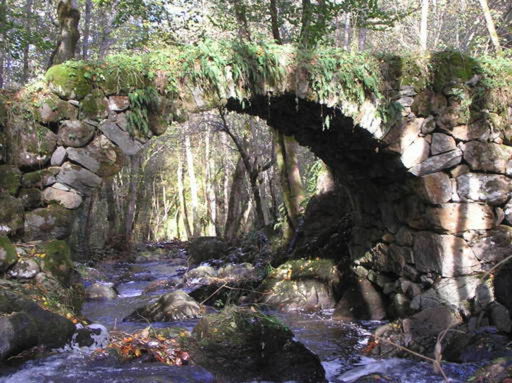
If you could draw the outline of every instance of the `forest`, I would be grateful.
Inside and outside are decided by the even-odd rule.
[[[512,377],[512,280],[512,79],[512,2],[503,0],[0,0],[0,382],[176,382],[421,383],[450,382],[507,383]]]

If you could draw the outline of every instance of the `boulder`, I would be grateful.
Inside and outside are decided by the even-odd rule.
[[[421,176],[441,171],[445,169],[448,169],[457,165],[461,163],[462,157],[462,151],[458,149],[430,157],[424,161],[410,169],[411,173],[417,176]]]
[[[40,189],[34,188],[22,188],[19,193],[19,199],[22,203],[26,211],[27,210],[32,210],[42,206],[42,194]]]
[[[432,138],[431,151],[432,155],[436,155],[457,149],[455,140],[451,137],[445,134],[439,133],[433,133]]]
[[[124,130],[117,124],[109,120],[106,120],[100,124],[99,128],[103,133],[106,137],[119,146],[123,153],[129,156],[137,154],[143,147],[142,143],[134,139],[128,132]]]
[[[38,244],[36,247],[36,251],[43,256],[42,257],[41,267],[43,271],[50,274],[65,286],[69,286],[71,282],[73,270],[73,263],[71,259],[71,251],[67,243],[61,240],[51,240]]]
[[[488,139],[490,134],[490,127],[485,124],[477,123],[479,124],[466,125],[462,125],[454,127],[450,132],[453,137],[460,141],[468,141],[477,140],[484,141]]]
[[[108,103],[106,97],[100,89],[95,89],[86,96],[80,103],[79,116],[81,120],[90,120],[97,121],[108,117]]]
[[[40,268],[38,263],[35,260],[28,258],[24,259],[20,259],[8,272],[8,274],[11,278],[20,279],[32,279],[40,272]]]
[[[26,188],[37,188],[42,189],[45,187],[52,185],[56,182],[56,177],[60,171],[60,167],[50,167],[45,169],[44,169],[27,173],[24,174],[22,178],[22,186]]]
[[[506,204],[504,208],[505,220],[508,225],[512,226],[512,200],[511,198],[507,204]]]
[[[17,259],[17,254],[16,249],[7,237],[0,236],[0,273],[4,272],[11,266],[16,263]]]
[[[7,193],[13,196],[16,196],[21,185],[21,180],[22,174],[20,170],[16,166],[10,165],[0,165],[0,193]]]
[[[24,221],[24,209],[22,201],[11,196],[11,195],[4,193],[0,193],[0,235],[13,235],[23,229]]]
[[[491,172],[495,173],[508,174],[509,161],[512,159],[512,147],[493,143],[476,141],[471,141],[461,146],[464,153],[464,159],[474,171],[478,171]]]
[[[425,161],[429,156],[430,148],[430,144],[426,139],[422,137],[418,137],[414,142],[403,151],[401,156],[401,160],[403,164],[406,168],[410,168],[415,166]]]
[[[51,160],[51,165],[54,166],[61,166],[65,161],[67,157],[67,153],[65,148],[62,146],[57,147],[57,148],[52,155]]]
[[[452,186],[451,181],[448,175],[442,172],[438,172],[421,177],[421,185],[420,192],[424,197],[427,201],[433,204],[442,204],[447,202],[451,200],[452,194]]]
[[[58,139],[59,145],[70,147],[82,147],[86,145],[91,141],[94,136],[95,130],[96,128],[93,126],[82,122],[78,120],[66,120],[61,123],[58,134]]]
[[[56,123],[65,120],[76,119],[78,114],[78,109],[70,103],[66,101],[62,100],[54,94],[49,94],[41,102],[36,115],[36,119],[44,124]]]
[[[57,181],[62,184],[67,185],[77,190],[85,195],[89,195],[92,191],[100,186],[102,181],[101,177],[86,169],[78,165],[73,164],[67,161],[62,167],[60,172],[57,177]]]
[[[480,203],[446,203],[436,207],[431,207],[427,208],[424,217],[428,227],[437,230],[454,234],[459,234],[469,230],[487,230],[492,229],[495,225],[495,216],[492,208],[486,204]]]
[[[61,206],[67,209],[76,209],[81,206],[83,200],[81,195],[75,191],[71,189],[67,190],[62,190],[62,188],[56,187],[50,187],[45,189],[42,193],[42,199],[47,203],[51,203],[56,202]]]
[[[58,65],[52,66],[47,72],[45,76],[50,90],[56,94],[61,98],[68,100],[72,99],[77,100],[82,100],[85,96],[91,92],[93,88],[90,80],[90,76],[87,75],[87,66],[74,63],[64,63]]]
[[[118,294],[114,288],[110,284],[106,284],[97,282],[89,286],[85,289],[86,299],[91,300],[109,300],[117,298]]]
[[[70,341],[75,329],[75,327],[71,321],[63,317],[41,308],[35,303],[12,292],[5,290],[0,290],[0,361],[36,346],[44,346],[48,348],[56,348],[61,347]]]
[[[166,322],[177,321],[192,318],[197,318],[201,312],[201,307],[197,302],[182,290],[179,290],[174,292],[163,295],[154,303],[138,309],[123,320],[126,321],[135,321]]]
[[[383,320],[386,316],[386,303],[381,293],[374,287],[372,283],[364,279],[352,281],[353,283],[343,294],[341,299],[336,305],[335,310],[333,315],[333,319],[350,321],[357,320]]]
[[[25,218],[24,233],[24,237],[26,241],[43,240],[48,240],[53,238],[62,239],[67,238],[71,232],[71,228],[74,216],[74,213],[70,210],[58,205],[51,205],[45,208],[40,208],[26,213]]]
[[[451,278],[442,278],[435,282],[432,288],[417,296],[411,301],[411,308],[415,310],[434,308],[445,305],[461,309],[462,311],[467,305],[469,300],[475,298],[478,288],[482,283],[478,276],[471,275],[473,276],[463,276]]]
[[[284,311],[305,310],[310,311],[333,308],[335,304],[334,289],[340,283],[340,275],[334,262],[328,259],[299,259],[286,262],[271,272],[258,289],[259,293],[257,299],[259,302]]]
[[[495,329],[491,328],[483,328],[476,331],[465,331],[455,332],[448,337],[448,341],[443,351],[443,359],[450,362],[459,363],[481,363],[485,361],[491,360],[508,355],[512,357],[512,352],[507,349],[507,345],[508,341],[506,336],[497,334]]]
[[[100,135],[93,140],[86,148],[67,148],[67,154],[69,159],[77,163],[101,177],[109,177],[114,175],[121,170],[125,162],[125,157],[121,150],[103,135]]]
[[[227,254],[229,249],[228,244],[222,240],[216,237],[199,237],[190,241],[187,249],[191,264],[195,265],[211,260],[224,258]]]
[[[230,307],[218,314],[208,315],[200,320],[187,343],[192,358],[194,362],[214,373],[222,379],[229,381],[246,381],[261,380],[282,382],[287,381],[294,381],[300,383],[320,383],[325,382],[325,372],[318,357],[313,354],[303,345],[294,339],[294,335],[290,330],[275,318],[265,315],[255,310]]]
[[[44,167],[50,160],[51,156],[56,148],[57,144],[57,137],[52,131],[45,127],[33,122],[21,121],[15,121],[14,124],[22,124],[9,131],[13,136],[10,142],[9,150],[11,154],[10,157],[17,166],[22,169],[27,169]]]
[[[450,277],[470,274],[480,270],[481,268],[479,260],[475,255],[470,247],[462,238],[451,235],[444,235],[423,231],[417,232],[414,238],[414,260],[417,270],[424,273],[433,272],[444,277]]]
[[[493,280],[494,292],[497,301],[506,307],[512,313],[512,277],[511,279],[512,271],[512,264],[509,262],[501,266],[497,271]]]
[[[408,318],[399,320],[379,327],[374,333],[374,338],[377,342],[376,347],[371,350],[371,354],[386,357],[396,356],[401,357],[411,357],[411,354],[385,341],[386,340],[420,353],[424,355],[432,357],[438,336],[443,331],[463,323],[463,319],[459,313],[455,310],[446,306],[438,306],[438,307],[426,309]]]
[[[496,263],[501,261],[510,255],[512,247],[512,227],[503,225],[500,225],[494,229],[486,231],[481,235],[474,237],[469,244],[476,257],[482,262],[489,262]]]
[[[457,186],[457,191],[458,195],[462,201],[480,201],[489,203],[491,205],[502,205],[508,200],[510,195],[512,192],[512,183],[509,178],[503,175],[496,175],[480,173],[467,173],[456,178]]]

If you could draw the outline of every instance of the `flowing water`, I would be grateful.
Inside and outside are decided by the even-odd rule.
[[[271,313],[278,316],[294,331],[296,338],[305,344],[308,348],[319,356],[325,369],[329,382],[334,383],[352,382],[363,376],[376,372],[390,376],[403,383],[431,383],[444,382],[441,377],[434,374],[431,365],[398,358],[379,360],[364,357],[362,352],[371,331],[378,323],[349,324],[331,320],[329,311],[313,315],[298,313],[293,314]],[[47,357],[27,362],[18,367],[0,371],[0,383],[157,383],[202,383],[215,382],[213,375],[198,366],[171,367],[156,363],[139,362],[123,363],[110,359],[99,360],[92,358],[90,350],[74,349],[55,353]],[[103,283],[122,280],[115,285],[119,293],[119,298],[109,301],[99,301],[87,302],[83,308],[83,315],[92,321],[110,328],[129,332],[146,327],[145,323],[122,322],[122,319],[138,307],[142,306],[159,295],[171,291],[171,288],[156,290],[149,293],[143,291],[153,281],[166,279],[178,281],[185,270],[182,264],[170,260],[132,264],[118,264],[107,267]],[[452,383],[462,383],[473,373],[476,367],[468,365],[444,364],[444,369]],[[183,322],[163,323],[152,323],[153,327],[181,326],[191,330],[198,320],[188,320]]]

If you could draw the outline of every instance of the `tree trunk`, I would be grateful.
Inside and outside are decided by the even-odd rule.
[[[246,5],[243,0],[230,0],[233,4],[235,12],[235,16],[238,24],[238,28],[239,36],[242,41],[252,41],[251,33],[250,30],[247,18],[247,9]]]
[[[488,4],[487,0],[479,0],[486,23],[489,34],[494,47],[497,53],[501,53],[502,51],[501,45],[499,39],[495,26]]]
[[[141,155],[135,155],[130,157],[130,173],[128,189],[127,201],[125,213],[124,236],[128,249],[131,249],[131,247],[133,236],[133,232],[137,207],[137,203],[139,180],[141,164]]]
[[[277,0],[270,0],[270,8],[271,24],[272,34],[274,39],[277,44],[282,44],[282,40],[280,34],[279,24],[278,13]]]
[[[185,229],[186,234],[188,239],[192,239],[192,232],[188,216],[188,212],[184,184],[184,170],[181,150],[178,158],[177,179],[178,185],[179,203],[181,214],[183,218],[183,222]]]
[[[246,199],[244,193],[244,164],[242,158],[240,157],[237,163],[233,176],[230,193],[224,236],[228,240],[233,240],[236,238],[243,216],[243,206],[245,205]]]
[[[7,18],[7,11],[6,0],[0,0],[0,60],[0,89],[4,88],[5,82],[5,58],[7,51],[7,38],[6,34]]]
[[[91,17],[93,4],[92,0],[85,0],[85,4],[84,27],[84,34],[82,40],[82,59],[87,60],[89,56],[89,49],[90,31]]]
[[[298,226],[298,222],[299,218],[302,213],[302,209],[301,205],[304,199],[304,193],[297,156],[297,149],[298,145],[294,138],[283,134],[274,130],[275,148],[278,168],[280,175],[283,197],[283,201],[286,211],[286,222],[287,224],[283,233],[286,240],[291,240]]]
[[[361,26],[359,29],[359,33],[358,46],[359,51],[364,51],[366,47],[367,35],[368,29],[364,27]]]
[[[23,67],[22,82],[25,83],[29,80],[29,63],[30,45],[32,28],[32,12],[33,0],[26,0],[25,7],[24,23],[25,25],[26,38],[24,42],[23,53]]]
[[[104,191],[106,199],[108,212],[107,213],[108,228],[107,229],[107,238],[113,238],[115,235],[118,227],[118,223],[115,198],[114,197],[113,186],[113,182],[112,178],[106,178],[104,181]]]
[[[345,51],[350,49],[351,41],[351,30],[352,32],[351,23],[351,14],[347,12],[345,16],[344,35],[344,47]]]
[[[57,7],[57,12],[60,30],[57,46],[51,57],[50,66],[59,64],[74,58],[80,34],[78,28],[80,14],[76,0],[60,0]]]
[[[421,12],[420,35],[420,49],[423,53],[427,51],[428,37],[428,27],[429,5],[429,1],[431,0],[422,0],[421,7]]]
[[[201,228],[200,223],[199,208],[198,185],[194,167],[194,160],[189,135],[185,134],[184,140],[187,165],[187,171],[189,179],[190,192],[191,196],[191,203],[192,213],[191,222],[193,230],[193,237],[199,237]]]
[[[300,41],[301,45],[306,47],[310,46],[311,42],[310,33],[313,14],[311,0],[302,0],[302,13],[301,24]]]

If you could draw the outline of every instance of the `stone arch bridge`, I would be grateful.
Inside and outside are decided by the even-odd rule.
[[[354,220],[349,248],[353,268],[359,277],[371,280],[385,292],[398,283],[416,309],[428,307],[433,300],[460,306],[477,295],[478,275],[512,254],[512,181],[512,64],[504,59],[474,59],[455,52],[440,52],[427,57],[406,57],[358,55],[331,49],[303,53],[290,46],[208,43],[192,47],[185,47],[133,57],[113,56],[100,63],[68,62],[51,68],[43,79],[15,93],[3,93],[0,105],[1,146],[0,169],[0,234],[28,241],[68,237],[74,213],[93,188],[120,170],[126,157],[135,154],[150,137],[162,134],[170,122],[184,122],[190,114],[224,106],[231,110],[261,116],[271,126],[307,145],[333,170],[337,186],[343,189]]]

